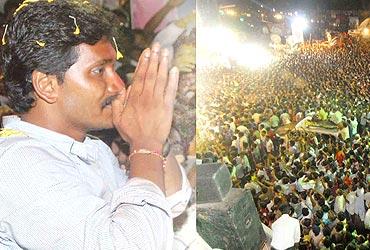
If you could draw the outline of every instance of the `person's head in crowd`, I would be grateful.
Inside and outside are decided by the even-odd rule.
[[[274,192],[276,193],[280,193],[281,191],[282,190],[280,185],[275,185],[274,188]]]
[[[315,217],[319,219],[322,219],[323,215],[323,211],[321,210],[319,210],[315,212]]]
[[[346,245],[351,242],[353,238],[351,233],[347,231],[344,231],[343,241],[345,245]]]
[[[342,222],[338,222],[335,227],[336,232],[341,232],[343,230],[344,226]]]
[[[330,210],[329,206],[325,205],[325,202],[323,206],[320,207],[322,207],[322,211],[325,213],[328,213]]]
[[[320,207],[324,207],[325,205],[325,199],[321,196],[319,196],[317,200],[318,203]]]
[[[319,226],[315,225],[313,225],[312,228],[312,230],[315,236],[318,236],[320,234],[321,230]]]
[[[353,242],[351,242],[346,246],[346,250],[356,250],[357,248],[356,244]]]
[[[276,196],[273,198],[273,202],[275,206],[279,206],[281,203],[281,198],[280,198]]]
[[[311,226],[311,221],[312,223],[311,219],[307,218],[306,218],[302,221],[302,225],[306,227],[307,228]]]
[[[288,204],[281,204],[279,207],[279,211],[283,214],[291,215],[293,210]]]
[[[332,192],[330,189],[325,189],[323,193],[323,194],[325,198],[326,199],[327,199],[331,196]]]
[[[309,209],[307,207],[303,207],[302,210],[302,215],[304,216],[308,216],[309,214]]]
[[[289,183],[289,178],[285,176],[285,178],[284,176],[281,180],[283,185],[285,185]]]
[[[364,244],[366,241],[366,239],[364,235],[358,235],[356,238],[357,243],[360,244]]]
[[[323,235],[326,237],[330,236],[332,232],[332,229],[327,225],[326,224],[323,228]]]
[[[332,241],[330,235],[326,236],[323,240],[323,244],[326,248],[330,248],[332,245]]]

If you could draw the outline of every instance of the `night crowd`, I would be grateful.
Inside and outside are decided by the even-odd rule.
[[[267,67],[257,70],[251,70],[238,66],[231,67],[213,66],[200,69],[197,78],[197,158],[204,162],[220,162],[228,166],[234,187],[251,190],[262,223],[270,227],[282,214],[282,210],[289,209],[288,214],[300,222],[300,237],[296,247],[300,249],[370,249],[370,243],[370,109],[370,52],[355,41],[340,48],[324,46],[319,43],[303,46],[295,52],[281,54],[277,60]],[[295,125],[309,116],[312,124],[321,129],[313,133],[310,129],[296,129]]]

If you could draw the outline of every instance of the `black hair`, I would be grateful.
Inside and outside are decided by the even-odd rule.
[[[315,235],[315,236],[319,235],[321,230],[319,226],[315,225],[313,225],[312,230]]]
[[[338,222],[335,227],[336,231],[339,232],[343,230],[343,226],[344,227],[342,222]]]
[[[324,226],[323,231],[323,235],[326,237],[330,236],[332,231],[330,227],[328,226]]]
[[[305,227],[309,227],[311,224],[311,219],[307,218],[305,218],[302,223]]]
[[[8,25],[7,31],[5,35],[5,39],[6,43],[3,47],[2,60],[1,64],[4,75],[5,86],[9,100],[9,105],[16,113],[25,113],[34,105],[35,99],[33,92],[32,77],[32,73],[36,70],[49,75],[55,75],[61,84],[63,81],[65,72],[77,61],[79,55],[76,47],[80,44],[85,43],[91,45],[95,44],[104,37],[110,40],[114,32],[110,21],[114,19],[107,15],[108,13],[85,1],[57,0],[50,2],[43,0],[36,2],[30,3],[22,8],[16,13]],[[74,22],[74,18],[76,18],[76,23],[80,31],[80,34],[74,34],[77,28]]]
[[[286,214],[290,215],[292,211],[292,209],[289,205],[285,204],[281,204],[283,205],[280,205],[279,209],[282,214]]]
[[[309,215],[309,211],[307,207],[303,207],[302,209],[302,213],[304,216],[308,216]]]
[[[322,219],[323,215],[323,211],[322,210],[318,210],[317,212],[316,210],[315,216],[320,219]]]
[[[347,218],[345,218],[345,213],[343,212],[339,212],[338,215],[338,217],[337,217],[339,221],[343,221]]]
[[[328,213],[330,209],[327,205],[324,205],[322,208],[322,209],[324,213]]]
[[[329,235],[328,237],[326,237],[323,239],[323,243],[326,248],[329,248],[332,244],[331,238]]]
[[[348,244],[346,248],[346,250],[356,250],[356,246],[355,243],[352,242]]]

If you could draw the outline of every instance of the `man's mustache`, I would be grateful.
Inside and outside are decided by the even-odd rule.
[[[101,107],[104,108],[109,105],[111,105],[114,100],[119,96],[119,94],[115,94],[117,95],[110,96],[105,99],[102,104]]]

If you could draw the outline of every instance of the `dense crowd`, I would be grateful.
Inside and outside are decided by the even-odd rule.
[[[252,190],[257,208],[262,222],[269,226],[281,216],[280,207],[289,206],[291,216],[300,220],[301,234],[299,245],[302,249],[370,249],[370,172],[369,168],[370,146],[370,53],[355,42],[339,48],[331,48],[318,43],[304,46],[297,51],[283,54],[269,67],[253,71],[242,67],[227,68],[222,66],[199,69],[197,80],[197,156],[205,162],[222,162],[229,167],[234,187],[239,187]],[[311,121],[321,126],[321,133],[297,129],[295,125],[307,117],[311,117]],[[335,133],[326,133],[334,129]]]

